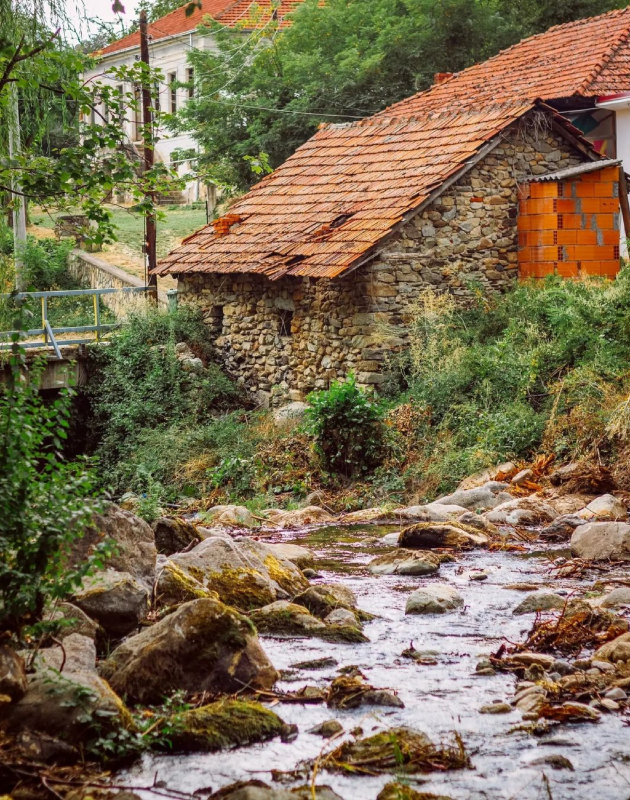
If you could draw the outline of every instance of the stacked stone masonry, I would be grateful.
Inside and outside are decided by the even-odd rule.
[[[517,129],[506,131],[503,141],[433,202],[400,229],[384,240],[376,257],[353,272],[332,280],[286,277],[273,282],[254,274],[191,274],[178,276],[179,301],[199,307],[215,333],[217,353],[228,371],[263,403],[279,405],[290,399],[302,399],[310,390],[325,388],[353,370],[360,384],[376,388],[385,381],[391,356],[405,347],[405,332],[420,294],[428,288],[453,295],[464,304],[479,292],[502,292],[518,277],[518,248],[517,219],[519,189],[529,178],[582,163],[586,158],[549,130],[541,126],[539,117],[525,117]]]

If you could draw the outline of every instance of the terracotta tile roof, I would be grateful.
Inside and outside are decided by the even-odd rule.
[[[630,30],[630,7],[595,18],[557,27],[544,34],[527,39],[504,52],[370,118],[351,125],[327,125],[299,149],[295,154],[230,208],[230,216],[193,234],[159,263],[156,273],[231,272],[257,272],[273,279],[286,275],[334,277],[359,263],[378,247],[379,241],[450,177],[459,172],[481,147],[533,107],[537,98],[550,99],[630,90],[630,64],[627,37]]]
[[[186,16],[186,4],[153,23],[149,23],[148,32],[153,42],[175,35],[191,32],[203,23],[204,17],[208,15],[224,25],[231,27],[243,26],[247,28],[260,26],[269,20],[273,0],[202,0],[202,8],[196,8],[190,16]],[[139,30],[110,44],[98,51],[97,55],[107,55],[140,45]],[[281,28],[291,23],[284,17],[293,11],[304,0],[282,0],[278,8],[278,17]]]

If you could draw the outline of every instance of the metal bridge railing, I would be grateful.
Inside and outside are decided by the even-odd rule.
[[[10,339],[19,333],[20,337],[20,346],[26,348],[53,348],[58,358],[62,358],[59,344],[63,346],[98,342],[103,334],[115,328],[119,327],[119,323],[110,323],[102,324],[100,320],[100,296],[106,294],[133,294],[154,292],[153,287],[128,287],[118,289],[114,288],[27,292],[12,294],[0,294],[0,299],[7,299],[11,297],[15,299],[41,299],[41,315],[42,327],[23,331],[12,331],[0,332],[0,351],[12,347],[12,341],[5,342],[1,340]],[[94,325],[67,327],[52,327],[48,319],[48,299],[54,297],[70,297],[74,296],[93,296]],[[55,336],[66,333],[94,333],[93,337],[87,337],[58,340]],[[21,341],[36,336],[43,336],[43,341]]]

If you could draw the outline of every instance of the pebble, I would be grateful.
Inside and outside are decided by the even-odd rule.
[[[306,568],[302,570],[302,574],[308,579],[320,578],[323,577],[321,574],[314,569],[310,568]]]
[[[510,713],[514,710],[510,704],[503,702],[497,701],[483,706],[479,709],[479,713],[486,714],[499,714]]]
[[[620,709],[620,705],[614,700],[605,697],[600,700],[600,705],[610,711],[615,711]]]
[[[622,701],[627,699],[627,695],[625,691],[618,687],[609,690],[605,695],[606,698],[616,701]]]
[[[597,660],[592,660],[591,663],[591,668],[595,668],[602,672],[615,672],[615,667],[611,663],[603,661]]]
[[[586,670],[590,668],[591,664],[591,659],[578,659],[573,662],[573,667],[578,670]]]
[[[554,769],[566,769],[574,771],[574,767],[568,758],[559,754],[550,754],[539,758],[535,759],[529,763],[530,766],[539,765],[546,765],[550,766]]]
[[[333,720],[327,720],[313,727],[313,728],[308,731],[313,734],[318,735],[324,738],[329,738],[342,731],[343,731],[343,725],[336,720],[332,719]]]
[[[554,673],[558,673],[561,675],[565,675],[572,674],[575,670],[573,666],[568,662],[563,660],[557,659],[552,664],[550,668]]]
[[[485,581],[488,577],[488,573],[481,571],[477,571],[479,572],[474,572],[470,573],[468,577],[470,581]]]

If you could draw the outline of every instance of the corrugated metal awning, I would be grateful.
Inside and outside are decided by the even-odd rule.
[[[537,182],[558,181],[572,178],[587,173],[600,170],[609,167],[621,165],[621,160],[608,159],[598,161],[588,162],[572,167],[567,168],[551,173],[535,176],[528,178],[527,182]]]

